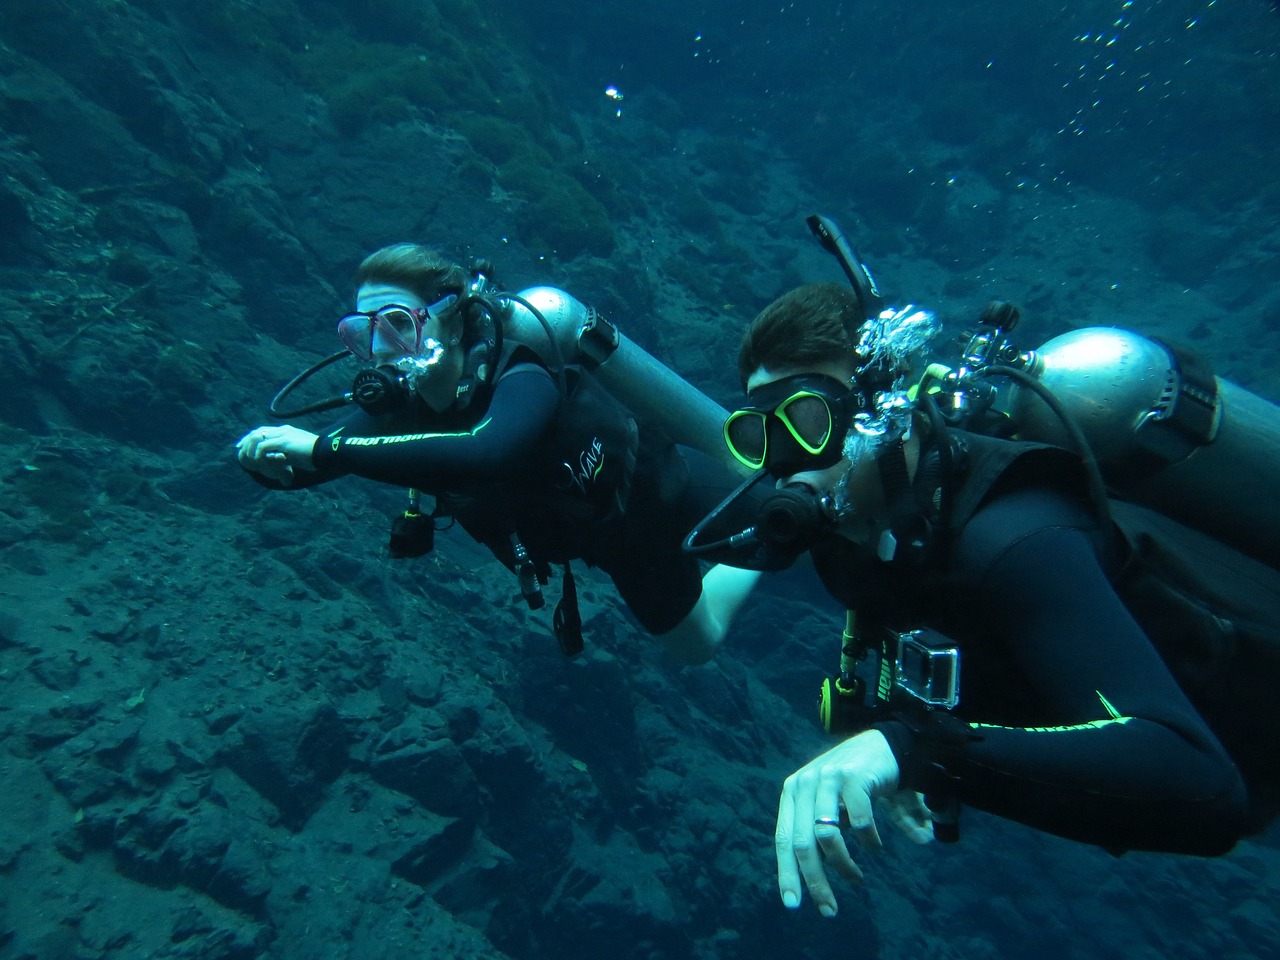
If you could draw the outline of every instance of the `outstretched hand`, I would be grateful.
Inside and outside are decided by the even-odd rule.
[[[312,451],[318,436],[295,427],[285,425],[259,427],[249,432],[236,443],[237,459],[244,468],[287,486],[292,484],[296,470],[310,470],[312,466]]]
[[[824,753],[786,779],[780,800],[775,839],[779,891],[785,907],[798,908],[802,895],[801,878],[823,916],[835,916],[838,907],[826,871],[827,865],[849,880],[861,883],[863,872],[850,855],[842,831],[842,811],[855,838],[864,848],[877,849],[882,845],[873,814],[873,800],[896,792],[900,770],[884,735],[876,730],[864,731]]]

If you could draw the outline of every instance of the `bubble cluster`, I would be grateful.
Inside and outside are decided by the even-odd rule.
[[[1058,132],[1080,138],[1088,134],[1113,134],[1137,125],[1148,124],[1171,108],[1196,81],[1192,67],[1199,57],[1198,38],[1191,36],[1218,5],[1216,0],[1121,0],[1112,20],[1077,31],[1073,39],[1078,56],[1066,66],[1073,71],[1062,85],[1071,95],[1076,107]]]

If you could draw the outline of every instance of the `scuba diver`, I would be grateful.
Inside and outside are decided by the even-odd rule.
[[[683,664],[703,663],[711,657],[759,574],[729,567],[714,567],[703,574],[700,562],[680,551],[683,535],[737,480],[722,464],[672,442],[689,423],[705,422],[700,434],[716,434],[724,411],[620,336],[610,324],[562,291],[543,286],[518,295],[499,291],[484,261],[469,271],[416,244],[382,247],[365,258],[357,270],[355,311],[341,318],[337,329],[345,348],[288,383],[271,406],[278,419],[354,404],[340,420],[316,434],[293,426],[259,426],[235,445],[239,462],[258,482],[273,489],[301,489],[350,474],[411,489],[409,507],[392,525],[391,555],[416,557],[432,549],[435,530],[452,519],[517,575],[522,594],[532,609],[541,607],[551,564],[564,564],[563,596],[554,613],[554,630],[566,655],[579,652],[583,642],[569,560],[582,559],[608,573],[635,618]],[[349,394],[296,410],[279,410],[283,398],[316,370],[349,354],[364,362]],[[677,427],[669,432],[637,419],[599,383],[629,385],[638,405],[661,409]],[[430,514],[421,508],[422,491],[435,497]]]
[[[1214,856],[1264,828],[1280,806],[1273,693],[1280,672],[1280,575],[1275,571],[1277,518],[1267,504],[1232,549],[1108,491],[1176,502],[1161,482],[1207,457],[1214,477],[1274,478],[1279,424],[1275,408],[1211,376],[1145,340],[1167,369],[1147,370],[1116,331],[1075,332],[1033,354],[1019,355],[1006,336],[1018,317],[1008,303],[990,306],[957,371],[930,365],[914,390],[908,386],[937,327],[927,310],[884,310],[874,283],[830,222],[811,217],[810,227],[842,263],[853,284],[813,283],[786,293],[753,318],[740,346],[739,372],[748,400],[724,422],[726,446],[758,475],[749,483],[773,488],[746,529],[712,511],[685,540],[688,552],[759,569],[781,569],[807,550],[827,591],[848,609],[839,674],[823,683],[820,710],[826,728],[847,738],[788,777],[782,789],[775,836],[779,892],[785,907],[798,908],[805,886],[825,917],[838,912],[826,867],[856,882],[863,876],[845,841],[879,848],[875,801],[914,841],[957,840],[963,805],[1111,851],[1148,850]],[[1154,405],[1132,405],[1143,449],[1096,459],[1100,422],[1083,432],[1072,415],[1069,375],[1048,391],[1054,369],[1074,376],[1079,411],[1097,418],[1122,417],[1128,407],[1089,390],[1157,389]],[[1066,446],[1010,439],[1048,409],[1067,434]],[[1012,378],[1021,394],[1001,406],[990,386],[995,377]],[[1214,489],[1182,492],[1214,524],[1208,502]],[[1231,464],[1211,458],[1246,447],[1254,460]],[[1245,414],[1261,431],[1244,443]],[[1216,585],[1196,580],[1222,572]]]

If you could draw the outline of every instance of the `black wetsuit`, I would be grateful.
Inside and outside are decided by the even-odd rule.
[[[1065,479],[1077,475],[1070,462],[1042,449],[1034,469],[1022,469],[1016,453],[996,475],[972,481],[991,485],[970,516],[921,564],[883,563],[839,537],[817,547],[813,556],[828,590],[868,622],[901,630],[930,625],[956,642],[962,651],[958,721],[887,720],[875,724],[886,736],[900,766],[902,786],[961,802],[1058,835],[1116,850],[1143,849],[1210,855],[1226,852],[1245,832],[1247,794],[1239,771],[1118,596],[1109,578],[1115,562],[1094,511]],[[1005,442],[971,437],[972,454],[978,458]]]
[[[645,629],[657,635],[676,627],[693,608],[701,594],[701,567],[680,551],[682,537],[734,486],[732,476],[707,457],[646,438],[644,428],[625,513],[609,521],[570,517],[548,505],[544,447],[557,415],[561,392],[548,370],[534,363],[515,363],[498,378],[488,403],[475,404],[461,412],[434,413],[418,400],[406,411],[374,417],[358,409],[322,433],[313,449],[314,471],[296,474],[293,487],[307,487],[348,474],[420,490],[438,497],[458,523],[509,567],[513,561],[509,535],[516,531],[531,557],[541,563],[584,559],[609,573],[625,602]],[[263,485],[278,486],[254,474]]]

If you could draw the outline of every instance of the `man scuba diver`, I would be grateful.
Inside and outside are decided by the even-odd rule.
[[[417,244],[397,244],[373,252],[357,268],[355,311],[343,317],[337,327],[346,351],[368,365],[357,376],[350,395],[281,415],[281,419],[354,401],[356,407],[319,435],[293,426],[259,426],[236,443],[238,461],[260,484],[277,489],[301,489],[350,474],[411,489],[410,508],[393,529],[392,554],[417,555],[429,550],[437,519],[452,518],[517,575],[529,606],[540,607],[550,564],[565,564],[564,596],[555,613],[556,634],[567,654],[582,648],[570,559],[583,559],[608,573],[637,620],[683,663],[702,663],[712,656],[758,574],[721,566],[702,574],[699,562],[679,549],[684,532],[732,485],[732,473],[694,451],[679,450],[648,423],[639,424],[580,364],[566,364],[542,310],[612,334],[606,350],[595,350],[598,364],[620,341],[613,330],[562,291],[539,287],[527,297],[499,292],[485,263],[470,272]],[[672,417],[679,419],[683,396],[698,394],[681,381],[663,398]],[[418,512],[418,490],[434,495],[437,507],[429,516]],[[534,332],[520,341],[510,334],[518,320]],[[548,362],[530,342],[541,339],[552,355]],[[315,368],[281,390],[277,402]]]
[[[740,347],[739,371],[748,401],[725,421],[725,441],[738,458],[777,485],[754,524],[727,537],[715,511],[685,541],[690,551],[758,568],[779,569],[807,549],[827,590],[850,611],[842,643],[840,675],[823,687],[823,723],[848,738],[786,778],[775,833],[779,892],[786,907],[797,908],[805,886],[824,916],[838,912],[826,867],[852,880],[863,877],[846,844],[846,829],[863,847],[879,847],[874,801],[887,798],[894,819],[914,840],[955,839],[960,805],[972,806],[1032,827],[1118,852],[1135,849],[1215,856],[1264,826],[1277,809],[1273,739],[1261,695],[1241,706],[1229,681],[1278,664],[1275,645],[1255,661],[1235,649],[1203,666],[1179,649],[1179,625],[1148,635],[1129,606],[1134,552],[1115,529],[1102,479],[1079,452],[953,428],[928,390],[906,391],[906,373],[933,331],[930,313],[868,309],[873,285],[803,285],[770,304],[751,322]],[[1274,672],[1251,686],[1273,689]]]

